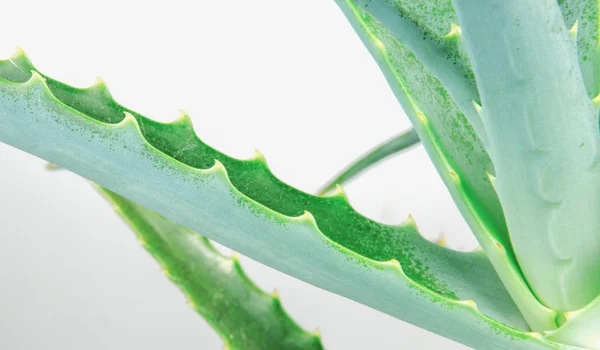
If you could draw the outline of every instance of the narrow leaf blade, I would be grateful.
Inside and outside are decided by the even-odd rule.
[[[252,283],[244,273],[237,258],[226,258],[217,251],[206,238],[175,223],[152,211],[100,186],[95,186],[100,193],[112,204],[114,209],[132,229],[145,249],[160,263],[166,276],[181,289],[188,299],[191,306],[219,333],[227,348],[243,350],[258,349],[323,349],[319,335],[315,333],[308,333],[295,323],[284,311],[277,295],[266,294]]]
[[[414,129],[412,129],[395,136],[365,154],[345,168],[341,173],[337,175],[331,180],[323,186],[319,193],[321,195],[325,194],[336,188],[337,185],[342,185],[359,175],[365,170],[390,156],[405,150],[420,142],[418,136]]]

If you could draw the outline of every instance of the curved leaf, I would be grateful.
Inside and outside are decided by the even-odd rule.
[[[557,330],[546,332],[546,338],[555,341],[571,344],[585,348],[592,349],[600,349],[600,336],[598,320],[600,317],[600,297],[597,297],[590,303],[581,309],[565,313],[564,315],[564,323]]]
[[[489,127],[489,152],[495,167],[495,188],[503,206],[513,247],[523,272],[531,288],[544,305],[561,312],[578,309],[590,302],[600,293],[600,261],[598,261],[600,221],[597,214],[600,209],[600,164],[598,160],[600,141],[597,118],[599,110],[589,97],[580,71],[574,46],[556,0],[453,0],[464,32],[464,42],[474,68],[483,105],[480,111],[484,124]]]
[[[388,82],[409,117],[437,170],[462,214],[489,258],[512,297],[522,312],[530,327],[536,330],[555,329],[556,312],[543,307],[532,293],[522,275],[514,254],[499,200],[490,180],[490,173],[494,173],[492,163],[486,151],[464,115],[437,78],[427,70],[426,66],[389,30],[380,22],[360,7],[352,0],[338,0],[338,4],[367,48],[378,63]],[[454,36],[446,39],[455,41],[456,31]],[[375,0],[388,4],[387,0]]]
[[[114,209],[132,229],[145,249],[160,263],[166,276],[181,289],[188,299],[190,304],[220,335],[227,349],[251,350],[286,349],[292,350],[311,349],[323,349],[318,333],[308,333],[295,323],[285,312],[276,293],[270,295],[263,292],[246,276],[237,257],[226,258],[217,251],[206,238],[175,223],[152,211],[102,187],[95,186],[102,195],[112,204]]]
[[[451,1],[447,0],[425,1],[401,0],[353,0],[351,3],[375,18],[392,35],[411,51],[419,60],[441,83],[460,109],[483,144],[487,143],[484,127],[472,101],[479,101],[476,83],[469,61],[462,48],[460,41],[460,29],[452,23],[457,23]]]
[[[558,0],[563,18],[566,25],[570,28],[576,24],[577,34],[577,48],[579,64],[588,93],[590,98],[595,98],[600,92],[600,59],[599,48],[600,6],[598,0]]]
[[[183,117],[170,124],[157,123],[115,103],[102,84],[86,89],[75,89],[34,72],[30,77],[21,73],[32,67],[23,55],[0,63],[0,76],[14,80],[0,80],[0,140],[77,173],[186,227],[209,234],[211,238],[260,262],[320,287],[342,295],[434,332],[476,348],[493,347],[499,349],[562,349],[566,347],[513,327],[526,327],[524,321],[482,251],[462,253],[443,248],[422,238],[411,220],[399,226],[382,225],[360,215],[352,209],[343,195],[316,197],[287,186],[272,175],[261,156],[247,162],[230,158],[202,143],[194,133],[189,119]]]
[[[412,129],[393,137],[362,156],[344,169],[341,173],[337,175],[325,185],[322,188],[319,192],[320,195],[325,194],[336,188],[337,185],[341,185],[347,182],[378,162],[394,154],[407,149],[419,142],[419,138],[414,129]]]

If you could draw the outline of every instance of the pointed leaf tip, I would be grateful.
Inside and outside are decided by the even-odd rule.
[[[45,169],[50,171],[54,171],[62,169],[61,167],[53,163],[47,162],[44,167],[45,167]]]
[[[453,181],[458,184],[459,182],[460,184],[460,178],[456,172],[452,170],[450,170],[449,173]]]
[[[111,97],[112,99],[112,96],[105,81],[105,80],[98,76],[97,76],[94,83],[86,89],[91,91],[95,91],[107,97]]]
[[[186,111],[182,109],[178,109],[177,112],[178,112],[178,116],[176,118],[171,124],[185,125],[188,126],[193,129],[193,123],[190,116]]]
[[[571,37],[575,37],[576,38],[578,31],[578,20],[575,20],[574,24],[573,25],[569,30],[569,35],[570,33]]]
[[[459,300],[458,303],[465,305],[469,307],[477,309],[477,307],[476,303],[472,300]]]
[[[332,197],[341,197],[348,201],[348,197],[345,191],[341,185],[340,184],[336,184],[335,187],[335,189],[331,196]]]
[[[424,126],[426,126],[428,125],[428,121],[427,118],[423,112],[417,111],[416,113],[419,119]]]
[[[417,227],[416,222],[412,214],[409,214],[407,218],[405,220],[401,225],[413,228],[417,231]]]
[[[278,291],[276,288],[272,291],[271,296],[275,299],[280,300],[280,296]]]
[[[527,332],[524,334],[526,334],[531,337],[540,339],[542,338],[542,334],[539,332]]]
[[[444,38],[451,39],[459,39],[462,34],[462,30],[459,25],[458,25],[454,23],[450,23],[450,30],[444,37]]]
[[[43,85],[45,89],[48,89],[47,85],[45,84],[46,78],[41,75],[41,74],[34,70],[32,70],[30,71],[31,75],[29,82],[30,84],[35,85],[39,84]]]
[[[505,248],[504,247],[501,243],[496,241],[495,244],[495,245],[498,249],[504,253],[505,252]]]
[[[592,103],[598,108],[600,108],[600,92],[597,96],[592,99]]]
[[[308,223],[316,228],[318,227],[315,219],[313,215],[313,214],[306,210],[305,210],[301,216],[297,217],[296,218],[297,221],[302,222]]]
[[[227,170],[223,164],[222,162],[217,159],[214,159],[214,163],[212,167],[208,169],[208,172],[216,172],[221,173],[225,175],[227,175]]]
[[[477,113],[480,113],[482,109],[482,107],[479,103],[474,100],[472,100],[472,103]]]
[[[582,309],[573,311],[565,312],[564,311],[563,315],[565,319],[567,322],[574,319],[580,314],[582,310],[580,310]]]
[[[438,236],[433,242],[440,246],[445,247],[447,247],[447,236],[444,232],[440,232]]]
[[[496,184],[496,180],[495,176],[491,174],[491,173],[486,170],[486,174],[492,186],[495,188]]]
[[[258,149],[254,149],[253,152],[253,156],[248,160],[253,161],[257,161],[262,163],[267,164],[266,158],[263,153],[259,150]]]
[[[317,327],[313,332],[313,335],[319,338],[320,339],[322,338],[322,334],[320,328]]]

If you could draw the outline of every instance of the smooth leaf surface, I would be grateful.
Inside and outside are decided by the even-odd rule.
[[[419,142],[419,139],[414,128],[391,138],[365,154],[348,166],[325,185],[322,188],[319,192],[321,196],[336,188],[337,185],[342,185],[354,178],[367,169],[390,156],[407,149]]]
[[[594,349],[600,349],[600,335],[598,332],[598,323],[597,321],[600,317],[600,297],[598,297],[581,309],[569,312],[564,314],[565,319],[563,325],[556,330],[547,332],[546,337],[554,341],[571,344],[585,348]]]
[[[597,214],[600,210],[600,167],[598,163],[600,136],[598,132],[598,108],[589,97],[578,64],[576,49],[556,0],[491,0],[483,2],[475,0],[453,0],[463,31],[464,43],[474,68],[482,101],[481,115],[489,140],[489,152],[495,167],[495,187],[503,207],[515,253],[530,287],[543,304],[562,313],[582,308],[600,294],[600,263],[598,259],[600,223]]]

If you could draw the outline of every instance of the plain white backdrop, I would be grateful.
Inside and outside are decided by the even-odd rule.
[[[114,97],[121,103],[152,118],[165,121],[176,118],[178,107],[190,113],[199,136],[217,148],[239,158],[250,158],[255,148],[263,153],[275,174],[287,183],[311,193],[362,152],[410,126],[377,67],[332,0],[307,0],[300,2],[273,0],[241,1],[60,1],[11,1],[4,4],[0,30],[0,56],[9,57],[17,44],[26,50],[35,65],[50,76],[76,86],[90,86],[98,75],[105,79]],[[189,308],[180,292],[160,273],[160,269],[103,199],[82,179],[68,172],[45,172],[43,161],[0,143],[0,350],[50,349],[220,349],[223,343],[207,324]],[[351,301],[309,285],[242,257],[243,265],[250,277],[267,292],[277,287],[285,309],[306,329],[320,328],[327,349],[461,349],[465,347]],[[433,239],[445,231],[453,248],[472,249],[477,245],[421,147],[382,163],[345,187],[353,206],[363,214],[386,223],[401,223],[411,212],[425,237]]]

